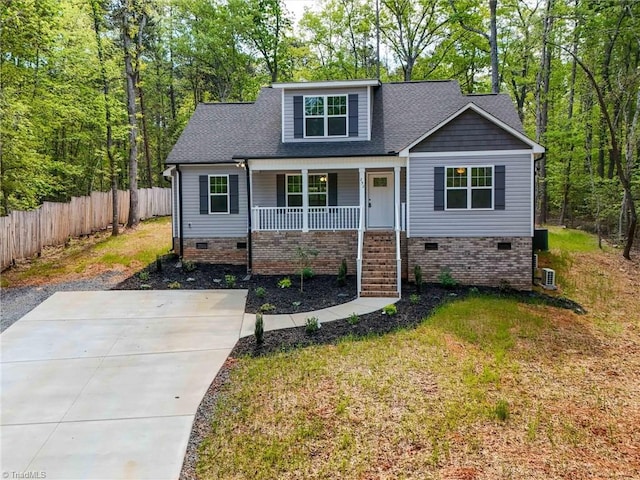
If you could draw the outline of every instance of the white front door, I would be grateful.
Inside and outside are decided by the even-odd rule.
[[[367,228],[379,229],[394,228],[394,180],[392,172],[368,172],[367,177]]]

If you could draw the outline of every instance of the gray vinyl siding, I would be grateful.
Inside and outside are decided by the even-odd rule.
[[[412,152],[478,151],[487,150],[507,150],[530,149],[528,145],[472,110],[467,110],[435,132],[413,148]]]
[[[532,199],[531,182],[532,160],[530,154],[514,154],[485,157],[474,156],[466,157],[410,157],[409,182],[410,208],[409,216],[410,226],[410,236],[446,237],[459,236],[467,237],[482,236],[531,236],[531,218]],[[505,210],[456,210],[434,211],[434,167],[459,166],[461,165],[471,166],[478,165],[505,165]]]
[[[321,89],[312,91],[306,90],[286,90],[284,94],[284,120],[283,125],[285,142],[314,142],[368,140],[368,105],[369,99],[367,93],[367,88],[346,88],[344,89]],[[294,138],[294,118],[293,97],[297,95],[307,96],[318,95],[348,95],[351,94],[358,94],[358,137],[340,137],[334,138],[330,137],[310,138]]]
[[[267,171],[265,172],[255,172],[252,179],[253,191],[253,205],[264,207],[277,207],[277,192],[276,179],[278,174],[295,173],[301,172],[284,172]],[[309,170],[309,173],[337,173],[338,189],[338,206],[359,206],[358,170],[334,170],[324,171]]]
[[[248,230],[247,213],[247,194],[245,170],[234,165],[221,165],[217,166],[180,166],[183,178],[182,183],[183,214],[182,225],[183,238],[205,238],[228,237],[238,237],[246,235]],[[224,175],[238,175],[239,199],[239,214],[200,214],[199,191],[199,175]]]

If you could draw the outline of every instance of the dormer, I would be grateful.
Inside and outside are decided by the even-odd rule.
[[[276,83],[271,86],[282,91],[282,143],[309,142],[326,142],[365,141],[371,139],[371,128],[373,89],[381,84],[378,80],[352,80],[348,81],[330,81],[295,83]]]

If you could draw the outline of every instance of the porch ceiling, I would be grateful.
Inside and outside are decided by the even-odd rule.
[[[257,172],[260,171],[316,169],[343,169],[393,167],[398,166],[402,167],[406,166],[407,161],[407,157],[391,156],[372,156],[370,157],[337,157],[315,158],[295,158],[273,159],[254,159],[248,161],[250,170]]]

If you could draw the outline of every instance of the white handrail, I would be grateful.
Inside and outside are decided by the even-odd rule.
[[[304,219],[304,207],[261,207],[257,206],[252,209],[254,215],[253,229],[258,231],[303,230],[305,222],[310,230],[327,230],[331,231],[344,230],[356,230],[360,228],[360,206],[342,206],[308,207],[307,223]]]

